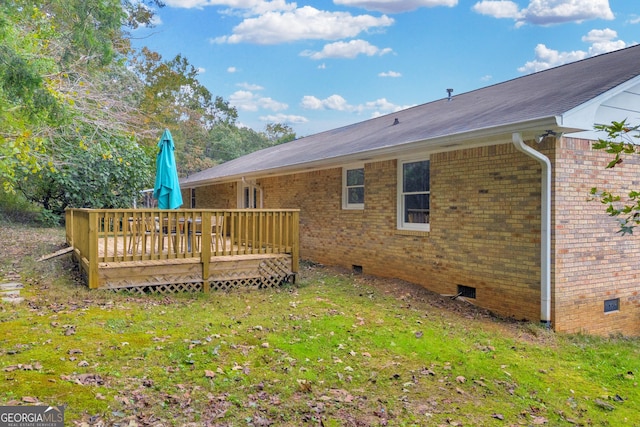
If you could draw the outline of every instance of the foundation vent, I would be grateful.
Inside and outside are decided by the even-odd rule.
[[[614,299],[604,300],[604,312],[606,313],[615,311],[619,311],[619,298]]]
[[[458,296],[475,299],[476,297],[476,288],[463,285],[457,285],[457,290]]]

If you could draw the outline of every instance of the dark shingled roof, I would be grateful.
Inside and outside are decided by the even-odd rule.
[[[535,122],[556,124],[558,118],[604,93],[640,75],[640,44],[628,48],[593,57],[454,96],[450,101],[446,98],[383,116],[298,139],[294,141],[255,152],[192,175],[181,180],[181,187],[197,186],[209,182],[286,170],[290,171],[343,159],[360,154],[399,149],[408,144],[433,141],[443,144],[447,139],[462,141],[466,135],[477,137],[482,134],[490,135],[493,131],[509,129]],[[562,129],[562,122],[554,126]],[[588,130],[575,127],[570,130]],[[393,125],[395,118],[400,123]]]

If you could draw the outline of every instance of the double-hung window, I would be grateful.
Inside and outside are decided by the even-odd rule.
[[[407,161],[399,162],[398,175],[398,228],[409,230],[429,231],[430,227],[429,223],[430,215],[430,164],[429,160],[413,161]]]
[[[364,187],[365,184],[364,179],[364,166],[358,165],[359,166],[343,167],[343,201],[342,205],[343,209],[364,209],[364,194],[365,196]]]

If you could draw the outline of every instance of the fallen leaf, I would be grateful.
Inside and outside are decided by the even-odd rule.
[[[28,403],[38,403],[38,399],[34,397],[28,396],[23,396],[22,399],[23,402]]]
[[[493,415],[492,413],[492,418],[494,418],[500,420],[504,420],[504,416],[503,415],[498,413],[494,413]]]
[[[535,425],[540,425],[548,423],[548,421],[546,418],[542,417],[534,417],[533,421],[531,422]]]
[[[594,401],[596,405],[603,409],[611,411],[615,409],[615,406],[612,405],[600,399],[596,398]]]
[[[465,383],[466,379],[464,376],[457,376],[456,379],[457,382],[460,383]]]
[[[210,370],[205,370],[205,377],[210,378],[214,378],[216,376],[215,372],[214,372]]]

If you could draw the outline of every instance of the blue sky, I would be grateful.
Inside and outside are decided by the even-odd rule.
[[[335,128],[445,97],[450,87],[454,95],[609,51],[620,49],[640,42],[640,0],[331,0],[290,2],[286,0],[164,0],[166,6],[158,10],[156,27],[136,30],[133,34],[135,47],[147,46],[168,60],[181,53],[200,71],[199,79],[214,95],[221,96],[239,111],[238,123],[261,132],[267,123],[285,123],[292,127],[299,137]]]

